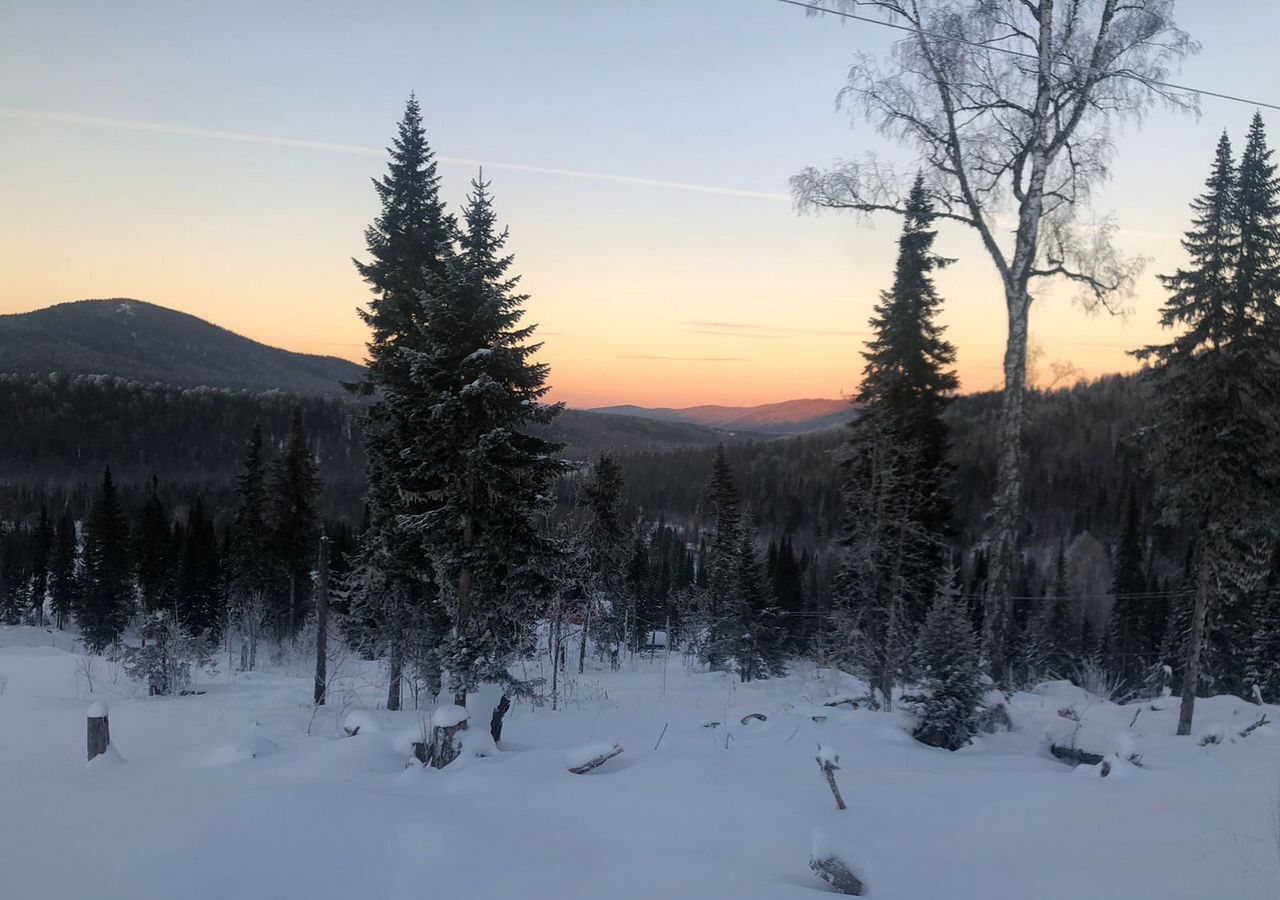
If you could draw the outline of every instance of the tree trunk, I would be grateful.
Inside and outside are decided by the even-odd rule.
[[[326,698],[327,676],[326,668],[327,660],[327,619],[328,597],[328,537],[322,536],[320,540],[318,567],[319,572],[317,602],[316,666],[315,670],[314,699],[315,705],[324,705]]]
[[[401,687],[403,672],[403,665],[402,648],[398,642],[393,642],[390,649],[389,664],[389,685],[386,706],[387,710],[401,710]]]
[[[558,700],[559,678],[561,651],[561,623],[562,619],[561,612],[562,607],[558,605],[556,611],[551,630],[552,683],[551,687],[552,699],[552,711],[558,710]]]
[[[463,559],[458,579],[457,598],[457,615],[454,632],[455,640],[462,641],[469,632],[474,578],[469,557],[475,543],[474,521],[470,509],[463,512]],[[477,487],[474,473],[467,473],[467,491],[470,504],[474,507]],[[455,705],[466,708],[466,689],[455,690],[454,699]]]
[[[999,430],[997,484],[994,507],[994,532],[991,551],[989,576],[983,611],[983,639],[991,676],[1000,682],[1006,679],[1010,662],[1009,655],[1012,623],[1011,598],[1021,516],[1023,464],[1023,429],[1025,414],[1029,298],[1023,289],[1020,297],[1009,298],[1009,331],[1004,362],[1005,383],[1002,396]]]
[[[1176,734],[1181,736],[1190,735],[1191,731],[1196,695],[1199,682],[1201,658],[1210,583],[1210,569],[1208,547],[1202,544],[1191,625],[1191,629],[1186,662],[1184,667],[1182,692],[1178,724]]]
[[[296,595],[296,582],[297,580],[296,571],[291,570],[289,574],[288,629],[288,633],[290,637],[296,635],[296,616],[297,612]]]
[[[491,736],[496,745],[501,739],[505,715],[509,711],[511,704],[510,693],[504,692],[499,702],[494,709],[491,717],[490,728]]]
[[[578,673],[582,675],[585,671],[585,662],[588,640],[588,634],[592,610],[594,606],[594,600],[588,597],[582,628],[578,659]]]

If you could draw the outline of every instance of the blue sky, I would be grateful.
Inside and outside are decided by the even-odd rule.
[[[857,387],[859,339],[877,291],[889,282],[896,222],[867,227],[843,216],[798,217],[786,199],[788,177],[802,167],[885,147],[864,124],[853,129],[832,102],[855,52],[884,53],[892,34],[869,25],[815,17],[771,0],[683,2],[409,3],[8,3],[0,7],[0,189],[6,214],[0,225],[0,313],[81,297],[126,295],[178,307],[278,346],[359,357],[363,334],[352,310],[367,296],[349,262],[377,205],[369,185],[408,91],[418,91],[432,143],[443,158],[639,178],[637,183],[500,167],[487,170],[545,337],[558,395],[575,403],[765,402],[799,396],[833,396]],[[1085,316],[1064,297],[1046,297],[1033,315],[1032,331],[1050,359],[1070,359],[1091,376],[1127,365],[1122,350],[1153,338],[1160,295],[1153,274],[1180,261],[1177,243],[1222,127],[1242,135],[1253,108],[1206,99],[1200,120],[1156,110],[1142,129],[1122,129],[1114,178],[1097,205],[1116,214],[1126,248],[1153,258],[1128,321]],[[1280,103],[1274,43],[1280,32],[1280,3],[1249,0],[1212,4],[1182,0],[1179,20],[1206,48],[1178,74],[1178,80]],[[994,385],[1004,322],[990,267],[969,235],[943,231],[941,250],[962,260],[941,281],[966,389]],[[474,167],[464,162],[442,166],[449,202],[460,202]],[[237,134],[341,146],[314,147],[236,139]]]

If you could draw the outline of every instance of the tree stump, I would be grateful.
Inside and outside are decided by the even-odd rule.
[[[104,754],[110,743],[109,726],[107,705],[100,700],[92,704],[88,712],[87,723],[87,757],[90,761],[100,755]]]
[[[466,710],[458,706],[440,706],[433,715],[430,733],[426,742],[414,742],[414,755],[421,763],[441,770],[452,762],[462,753],[460,733],[468,729],[468,722]]]
[[[865,885],[844,862],[834,856],[815,857],[810,859],[810,866],[817,876],[833,888],[838,893],[855,896],[863,896],[865,889]]]

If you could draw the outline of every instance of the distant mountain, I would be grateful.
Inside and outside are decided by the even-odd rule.
[[[335,397],[345,394],[340,382],[358,380],[364,371],[361,366],[338,358],[297,353],[264,345],[191,315],[141,301],[126,299],[72,301],[27,313],[0,315],[0,372],[26,374],[109,375],[142,382],[155,382],[182,388],[205,386],[259,392],[272,390]]]
[[[573,409],[567,409],[547,427],[548,436],[565,443],[564,456],[584,461],[604,451],[616,453],[671,450],[676,448],[711,447],[726,441],[726,433],[707,426],[642,417]],[[758,435],[742,434],[729,436],[746,438]]]
[[[672,422],[695,424],[730,432],[749,432],[768,435],[797,434],[821,430],[845,424],[852,418],[850,402],[844,399],[799,399],[749,407],[706,405],[678,409],[668,408],[648,408],[630,405],[596,408],[593,412]]]

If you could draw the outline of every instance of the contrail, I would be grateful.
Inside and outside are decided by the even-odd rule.
[[[385,155],[384,149],[365,146],[152,122],[0,106],[0,117],[53,122],[64,124],[135,131],[355,155],[378,157]],[[437,160],[442,164],[472,167],[481,166],[526,173],[584,179],[742,198],[789,202],[791,198],[785,194],[624,175],[512,163],[438,156]]]

